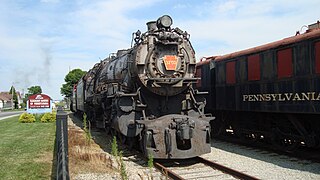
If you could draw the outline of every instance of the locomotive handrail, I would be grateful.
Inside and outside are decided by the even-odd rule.
[[[190,82],[190,81],[194,82],[201,79],[202,78],[147,78],[144,80],[156,81],[161,84],[172,83],[172,81],[180,81],[182,80]]]
[[[210,93],[208,92],[207,92],[195,90],[194,93],[198,95],[206,95]]]
[[[107,96],[107,98],[120,97],[131,97],[138,96],[138,93],[127,93],[117,92],[116,94],[109,96]]]
[[[148,80],[199,80],[202,78],[145,78]]]

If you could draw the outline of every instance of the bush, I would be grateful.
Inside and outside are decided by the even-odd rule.
[[[90,128],[90,121],[89,124],[89,128],[88,130],[87,123],[87,116],[85,112],[83,115],[83,126],[85,134],[87,144],[91,145],[90,144],[91,141],[90,141],[92,137],[91,135]]]
[[[148,166],[150,169],[153,168],[154,164],[153,166],[153,158],[152,154],[148,154]]]
[[[34,114],[36,122],[40,122],[44,114]]]
[[[26,113],[21,114],[19,118],[19,122],[24,123],[31,123],[35,122],[35,116],[31,114],[29,114],[25,112]]]
[[[26,108],[26,103],[22,102],[24,103],[20,103],[21,108]]]
[[[127,175],[125,163],[123,161],[123,153],[121,150],[119,153],[120,167],[120,171],[121,179],[124,180],[128,180],[128,176]]]
[[[117,141],[115,136],[113,136],[113,139],[111,145],[111,154],[116,157],[117,155],[118,157],[118,148]]]
[[[56,113],[46,113],[42,116],[41,121],[41,122],[45,122],[43,123],[48,122],[52,122],[56,121]]]

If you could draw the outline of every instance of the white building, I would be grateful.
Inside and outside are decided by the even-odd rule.
[[[0,110],[5,109],[13,109],[14,107],[14,101],[13,103],[12,95],[8,92],[0,92]],[[20,93],[18,91],[16,92],[18,103],[18,107],[21,108],[20,104],[23,102],[23,99]]]
[[[9,92],[0,92],[0,110],[5,109],[12,109],[13,105],[12,96],[13,95],[9,94]]]

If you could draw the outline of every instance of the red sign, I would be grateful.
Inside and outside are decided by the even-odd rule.
[[[166,70],[176,70],[177,65],[178,61],[178,60],[177,56],[173,55],[165,55],[163,58],[165,65]]]
[[[31,96],[30,96],[28,100],[29,105],[28,103],[30,109],[35,108],[50,108],[51,106],[50,99],[51,99],[48,95],[42,94],[36,94]]]

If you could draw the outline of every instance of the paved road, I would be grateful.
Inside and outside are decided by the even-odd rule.
[[[13,111],[11,112],[0,112],[0,120],[15,116],[20,114],[26,111]]]

